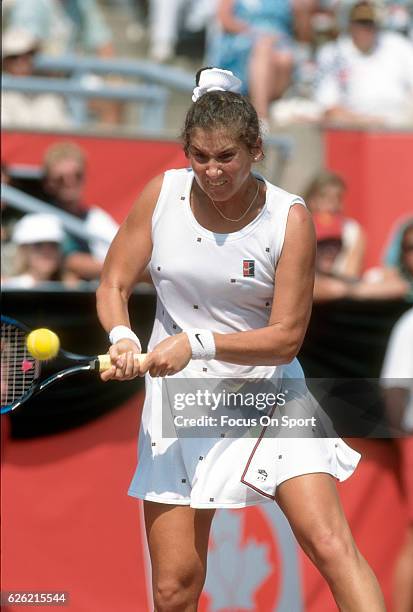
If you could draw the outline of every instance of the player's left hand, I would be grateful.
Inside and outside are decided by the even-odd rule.
[[[186,333],[181,333],[168,338],[159,343],[148,355],[141,369],[141,374],[148,372],[153,377],[160,377],[175,374],[185,368],[192,356],[192,350]]]

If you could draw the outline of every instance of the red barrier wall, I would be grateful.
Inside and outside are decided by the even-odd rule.
[[[347,182],[346,207],[347,214],[359,220],[368,233],[366,267],[378,264],[392,228],[399,218],[413,213],[413,174],[410,169],[413,152],[413,132],[371,132],[327,130],[325,134],[325,163],[327,167],[343,176]],[[122,221],[145,184],[153,177],[169,168],[186,167],[187,161],[178,142],[174,142],[105,138],[93,136],[67,136],[46,134],[9,132],[5,131],[2,137],[2,159],[9,164],[20,163],[40,165],[46,147],[59,140],[73,140],[83,147],[87,154],[88,166],[85,200],[87,204],[96,204],[108,210],[118,221]]]
[[[413,173],[411,169],[413,157],[413,132],[370,132],[335,130],[326,130],[325,135],[325,163],[328,168],[341,175],[346,181],[348,188],[345,204],[347,215],[356,218],[367,231],[367,247],[366,268],[380,263],[383,250],[397,221],[409,214],[413,216]]]
[[[5,131],[2,136],[2,160],[9,164],[24,164],[41,165],[43,156],[47,147],[56,142],[69,140],[77,143],[86,151],[88,165],[85,189],[85,203],[98,205],[110,212],[118,222],[122,221],[144,186],[150,179],[168,169],[187,166],[187,161],[180,145],[176,142],[139,140],[85,136],[67,136],[46,134],[9,132]]]
[[[128,498],[126,492],[135,464],[138,411],[132,403],[84,427],[48,438],[17,442],[5,439],[2,491],[3,590],[66,590],[71,592],[70,610],[74,612],[145,612],[150,609],[146,593],[143,550],[137,502]],[[370,245],[368,263],[375,263],[391,226],[398,216],[411,212],[412,176],[407,156],[412,149],[412,135],[327,132],[326,137],[327,160],[330,168],[341,173],[348,182],[348,212],[367,226]],[[350,480],[338,487],[357,542],[376,572],[389,602],[392,567],[407,520],[397,481],[397,459],[395,449],[385,442],[365,442],[363,463]],[[89,164],[85,201],[101,205],[121,221],[146,181],[168,167],[184,167],[187,161],[177,143],[139,141],[76,136],[72,138],[86,150]],[[46,145],[65,138],[51,135],[3,133],[3,158],[8,163],[40,164]],[[300,555],[306,612],[332,612],[336,609],[325,583],[305,558]],[[266,521],[254,536],[254,529],[261,510],[253,508],[243,511],[246,542],[270,538]],[[280,589],[267,583],[255,593],[256,611],[269,612],[275,602],[263,603],[263,592],[276,598]],[[273,578],[283,570],[282,558],[277,568],[277,545],[272,546]],[[205,594],[201,610],[208,612],[209,602]]]
[[[142,397],[131,401],[122,408],[80,428],[50,437],[23,441],[10,440],[4,430],[2,478],[2,590],[70,591],[70,612],[149,612],[151,608],[147,597],[143,540],[137,500],[126,497],[126,493],[136,460],[136,434]],[[359,441],[358,445],[363,454],[362,462],[354,475],[338,488],[357,543],[377,574],[389,604],[392,569],[406,520],[397,478],[397,456],[391,444],[375,441]],[[270,572],[253,592],[254,612],[275,612],[286,570],[275,533],[260,507],[234,511],[239,518],[242,531],[238,545],[241,554],[244,546],[258,546],[265,542]],[[336,608],[324,581],[301,552],[299,560],[305,612],[334,612]],[[209,595],[204,593],[200,612],[211,612]],[[230,582],[228,588],[237,589],[237,584]],[[23,605],[20,610],[32,610]],[[225,572],[225,566],[217,569]]]

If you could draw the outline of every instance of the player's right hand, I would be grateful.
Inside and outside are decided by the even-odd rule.
[[[130,380],[142,374],[138,360],[134,359],[134,355],[141,352],[140,351],[136,344],[131,339],[121,339],[110,347],[108,352],[111,358],[112,365],[110,369],[106,370],[100,374],[101,379],[105,382],[109,380],[117,380],[121,381],[126,380]]]

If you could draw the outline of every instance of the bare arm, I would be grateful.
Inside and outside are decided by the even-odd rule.
[[[227,32],[236,34],[238,33],[247,32],[250,28],[249,24],[235,17],[233,9],[234,7],[234,0],[220,0],[217,10],[217,17],[220,24],[223,29]]]
[[[324,118],[327,122],[338,123],[343,125],[363,127],[383,126],[384,122],[382,118],[373,116],[356,113],[341,106],[335,106],[325,111]]]
[[[64,265],[64,269],[70,274],[72,274],[81,279],[87,280],[91,280],[99,278],[103,264],[89,253],[79,252],[73,252],[65,258]]]
[[[294,24],[296,39],[301,42],[311,42],[313,33],[311,20],[316,8],[316,2],[313,0],[293,0]]]
[[[368,299],[403,299],[407,294],[409,290],[409,283],[400,277],[395,277],[384,282],[380,282],[372,283],[364,281],[361,281],[351,286],[348,297],[361,300]]]
[[[143,274],[150,259],[152,250],[151,228],[152,216],[161,188],[163,176],[154,179],[147,185],[125,221],[120,228],[108,252],[102,272],[100,285],[97,291],[97,308],[99,320],[108,333],[115,325],[123,325],[130,326],[128,310],[128,301],[131,293],[137,281]]]
[[[359,278],[362,272],[365,253],[366,242],[364,233],[360,228],[357,237],[354,243],[345,253],[343,257],[342,268],[342,274],[351,278]]]
[[[341,279],[321,274],[316,274],[314,288],[314,302],[316,303],[342,299],[349,296],[350,288],[349,283]]]

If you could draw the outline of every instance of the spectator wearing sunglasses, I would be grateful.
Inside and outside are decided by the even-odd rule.
[[[108,248],[117,231],[118,226],[111,216],[102,209],[95,206],[89,207],[85,204],[83,198],[86,170],[86,159],[83,150],[72,142],[59,142],[48,148],[44,157],[43,170],[44,170],[43,187],[48,202],[82,220],[88,235],[88,239],[81,239],[67,232],[62,247],[65,260],[65,266],[68,271],[83,280],[93,280],[99,277]]]
[[[316,99],[323,109],[325,119],[335,123],[360,126],[411,125],[413,120],[413,43],[399,33],[380,31],[376,7],[371,2],[358,2],[351,8],[350,15],[349,35],[340,36],[336,42],[327,43],[319,52],[318,61],[318,82],[315,94]]]
[[[31,94],[3,89],[1,99],[2,110],[1,115],[1,127],[12,127],[16,126],[27,127],[42,127],[46,128],[70,126],[71,122],[69,113],[63,100],[60,96],[50,93],[43,93]],[[2,52],[3,60],[3,69],[5,74],[18,78],[34,76],[34,59],[40,48],[40,43],[31,33],[23,29],[11,28],[5,31],[3,38]]]

